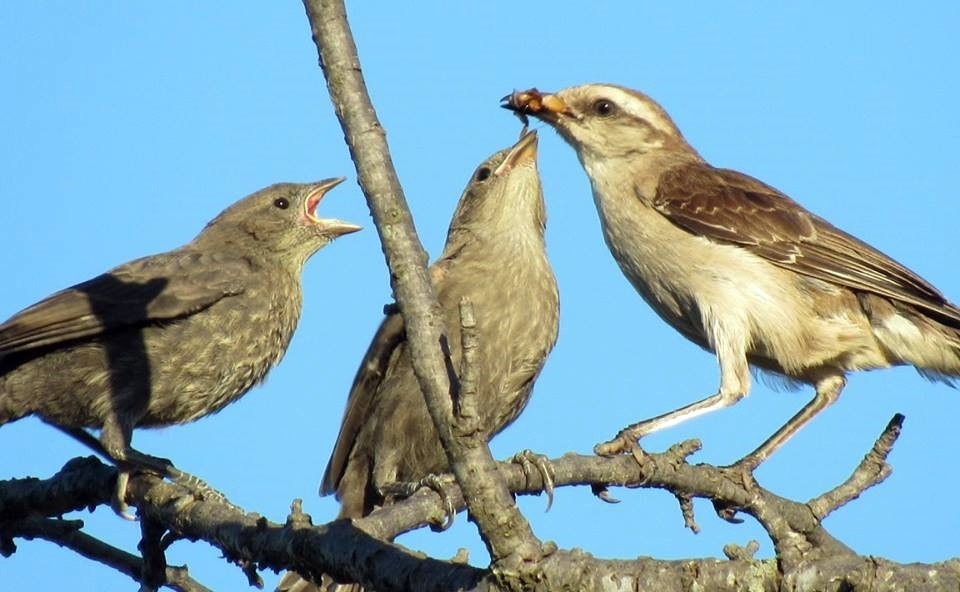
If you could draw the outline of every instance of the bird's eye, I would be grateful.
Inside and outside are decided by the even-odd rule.
[[[281,197],[274,200],[273,203],[274,206],[281,209],[286,209],[290,206],[289,201],[285,198]]]
[[[483,181],[489,177],[492,171],[487,167],[481,167],[477,172],[475,176],[475,180],[479,182]]]
[[[599,99],[594,103],[593,108],[595,113],[603,117],[609,116],[614,113],[615,109],[615,105],[609,100],[605,99]]]

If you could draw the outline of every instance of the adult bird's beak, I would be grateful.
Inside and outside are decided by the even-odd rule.
[[[305,201],[305,217],[312,224],[316,226],[318,230],[324,234],[336,237],[359,231],[363,227],[337,219],[323,219],[316,216],[316,210],[320,202],[327,192],[344,181],[346,177],[337,177],[317,182]]]
[[[531,115],[549,123],[554,123],[563,115],[573,116],[573,112],[566,103],[555,94],[551,93],[543,93],[535,88],[522,91],[515,91],[501,99],[501,107],[513,111],[524,120],[526,115]]]
[[[517,143],[513,146],[505,159],[497,168],[493,174],[499,176],[519,166],[530,164],[535,164],[537,156],[538,135],[536,131],[528,131],[523,133]]]

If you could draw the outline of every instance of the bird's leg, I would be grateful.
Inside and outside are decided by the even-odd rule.
[[[535,453],[528,449],[526,449],[511,457],[511,462],[518,464],[522,467],[527,483],[529,483],[532,474],[535,469],[538,472],[543,485],[543,489],[547,496],[547,502],[545,511],[549,511],[552,506],[554,493],[555,472],[553,467],[548,458],[544,455]]]
[[[613,440],[598,444],[593,448],[596,455],[611,456],[638,449],[637,440],[644,436],[673,426],[713,411],[733,405],[748,394],[750,386],[750,372],[742,340],[715,339],[718,360],[721,372],[721,384],[717,393],[694,403],[655,417],[631,425],[621,430]]]
[[[730,468],[738,468],[751,472],[763,462],[816,415],[836,401],[847,382],[842,374],[832,374],[818,380],[815,384],[816,394],[808,403],[756,449],[733,464]]]
[[[135,464],[129,459],[130,443],[133,429],[123,429],[113,416],[106,418],[103,426],[99,440],[82,428],[70,427],[55,425],[60,430],[115,463],[118,467],[118,475],[113,497],[110,504],[116,514],[121,517],[128,520],[135,520],[125,501],[126,490],[131,470]],[[170,462],[150,457],[146,457],[155,462],[151,466],[140,465],[164,474],[161,465],[155,463]]]
[[[453,501],[446,492],[446,487],[455,483],[454,477],[448,473],[439,475],[431,473],[418,480],[410,482],[393,482],[377,488],[379,494],[386,499],[391,498],[405,498],[412,495],[421,488],[427,488],[432,490],[440,496],[445,514],[443,522],[435,527],[431,526],[434,530],[441,531],[447,530],[453,524],[456,514],[456,510]]]
[[[229,504],[223,495],[199,478],[176,468],[170,460],[145,454],[131,447],[127,437],[125,447],[116,446],[117,437],[115,428],[106,428],[111,424],[105,423],[99,440],[84,429],[59,426],[54,426],[65,433],[116,464],[119,470],[114,496],[111,506],[118,515],[126,519],[134,520],[124,500],[130,474],[133,469],[145,470],[166,478],[190,491],[201,499],[214,500]],[[239,508],[230,504],[235,510]]]

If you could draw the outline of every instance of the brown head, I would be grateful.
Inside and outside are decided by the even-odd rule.
[[[446,252],[463,239],[483,233],[505,233],[518,224],[533,224],[538,234],[542,236],[546,222],[546,214],[539,175],[536,167],[537,155],[537,132],[530,131],[523,134],[513,146],[495,153],[477,167],[462,194],[449,228]],[[510,232],[511,237],[524,235]]]
[[[317,251],[338,237],[361,230],[360,226],[336,219],[318,217],[317,208],[328,191],[342,182],[344,178],[338,177],[307,184],[279,183],[256,192],[231,205],[210,222],[192,243],[205,248],[232,248],[244,252],[252,250],[265,256],[274,256],[299,268]]]
[[[567,88],[555,93],[543,93],[534,88],[515,92],[503,98],[503,107],[513,111],[522,117],[531,115],[551,125],[578,151],[581,159],[631,157],[661,153],[684,153],[700,159],[665,110],[645,94],[612,84],[588,84]]]

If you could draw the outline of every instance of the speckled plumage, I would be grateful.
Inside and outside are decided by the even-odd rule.
[[[192,421],[221,409],[259,383],[284,354],[298,322],[302,301],[300,274],[306,259],[336,237],[360,228],[337,220],[320,220],[313,214],[321,197],[342,179],[333,179],[311,184],[277,184],[248,196],[221,213],[194,240],[178,249],[128,262],[104,274],[57,293],[13,316],[0,327],[0,425],[31,414],[64,428],[101,428],[101,444],[116,461],[125,459],[133,428],[163,426]]]
[[[544,236],[546,214],[536,164],[536,136],[531,132],[513,147],[494,154],[478,167],[462,196],[452,220],[443,254],[429,269],[446,325],[454,368],[459,368],[461,349],[458,335],[460,298],[467,297],[473,302],[479,336],[477,406],[483,431],[489,439],[510,424],[528,403],[533,384],[558,336],[559,302],[555,279],[546,256]],[[415,377],[404,338],[402,317],[396,312],[385,317],[363,359],[350,392],[340,433],[321,485],[322,494],[335,493],[341,504],[340,517],[360,517],[384,502],[379,489],[392,483],[417,481],[427,475],[448,472],[448,462]],[[295,573],[286,574],[278,589],[299,592],[318,589]],[[357,586],[334,586],[337,591],[356,590]]]

